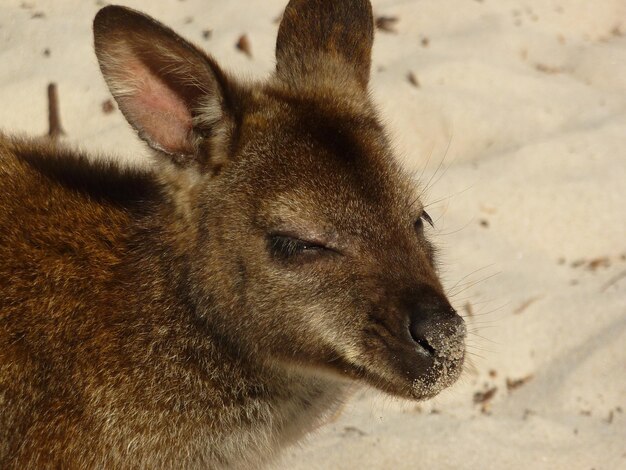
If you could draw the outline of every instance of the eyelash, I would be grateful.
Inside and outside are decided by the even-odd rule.
[[[415,224],[414,224],[416,229],[421,230],[423,229],[423,222],[425,221],[434,228],[434,223],[430,215],[425,211],[423,211],[421,216],[416,220]]]
[[[328,248],[322,245],[292,237],[284,235],[273,234],[268,236],[268,248],[273,257],[286,260],[307,252],[314,253],[328,250]],[[424,220],[434,228],[434,223],[430,215],[424,210],[414,225],[417,230],[422,230]]]
[[[319,252],[327,249],[325,246],[283,235],[270,235],[268,238],[268,245],[270,252],[275,258],[284,259],[288,259],[305,253],[306,252]]]

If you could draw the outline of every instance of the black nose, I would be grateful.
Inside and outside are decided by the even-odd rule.
[[[438,356],[447,355],[465,338],[465,327],[463,319],[459,316],[449,303],[445,296],[430,288],[422,288],[414,299],[409,316],[409,332],[414,341],[430,356]]]

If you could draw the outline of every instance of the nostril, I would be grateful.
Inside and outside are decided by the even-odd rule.
[[[436,349],[430,344],[426,338],[418,333],[415,328],[409,328],[411,336],[416,343],[427,353],[432,356],[436,356]]]
[[[444,296],[430,287],[425,286],[411,294],[414,295],[419,294],[419,298],[413,297],[412,301],[407,304],[408,310],[408,328],[411,338],[421,349],[425,353],[432,357],[438,357],[447,356],[450,349],[457,344],[462,337],[460,333],[463,329],[463,320],[458,315]]]
[[[429,355],[434,356],[436,355],[436,350],[430,345],[426,339],[416,339],[414,338],[416,343],[424,349]]]

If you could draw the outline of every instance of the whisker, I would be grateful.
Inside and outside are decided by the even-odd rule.
[[[455,234],[460,232],[464,230],[475,222],[476,220],[477,219],[473,218],[464,225],[458,229],[452,231],[446,232],[437,232],[437,237],[443,236],[447,236]]]
[[[471,344],[466,344],[466,351],[477,351],[489,353],[493,354],[497,353],[495,351],[490,349],[479,347],[475,345]]]
[[[471,358],[467,358],[469,359],[464,363],[463,368],[463,374],[468,374],[473,375],[478,373],[478,369],[474,363],[469,360]]]
[[[431,186],[431,183],[433,179],[437,174],[441,168],[447,156],[452,140],[452,135],[451,135],[444,153],[443,156],[434,172],[425,186],[419,193],[415,199],[410,205],[410,209],[414,206],[428,190]],[[447,171],[447,167],[446,169],[443,174]],[[422,174],[423,176],[423,171]]]
[[[430,202],[423,207],[430,207],[443,201],[447,201],[452,198],[464,193],[474,188],[475,185],[470,185],[464,189],[456,192],[451,195],[446,196],[437,200]]]
[[[422,192],[424,194],[430,189],[436,185],[447,173],[449,169],[453,164],[456,160],[456,157],[445,167],[443,172],[438,176],[436,180],[432,181],[437,174],[445,159],[446,158],[452,143],[452,136],[451,136],[446,149],[444,156],[440,165],[436,172],[432,175],[426,187]]]
[[[447,157],[452,142],[453,136],[451,134],[444,153],[442,158],[437,168],[429,180],[422,192],[423,195],[432,186],[431,183],[433,179],[437,174],[443,165],[444,162]],[[445,175],[445,173],[449,167],[448,165],[444,171],[444,172],[441,176]],[[434,184],[442,178],[440,177],[432,184]]]
[[[496,312],[497,311],[502,309],[507,306],[511,304],[511,302],[509,301],[504,304],[497,307],[489,311],[485,312],[480,312],[475,316],[483,316],[491,314]]]
[[[453,286],[449,288],[449,290],[453,290],[455,288],[463,281],[469,277],[479,272],[494,266],[495,262],[491,264],[487,265],[477,269],[464,276],[457,281]]]
[[[477,328],[472,330],[468,330],[468,334],[472,334],[477,332],[478,331],[483,331],[483,330],[496,328],[500,325],[486,325],[488,326],[481,325],[481,326]]]
[[[418,178],[416,179],[420,182],[427,168],[433,154],[433,152],[435,147],[435,143],[434,140],[431,144],[430,150],[429,150],[427,159],[422,169]],[[413,204],[412,204],[408,207],[412,207]]]
[[[497,342],[478,334],[475,332],[468,332],[468,334],[474,336],[472,337],[477,337],[481,339],[489,342],[495,345],[502,346],[502,344]]]
[[[494,302],[500,299],[488,299],[480,301],[472,301],[472,297],[465,297],[467,298],[459,299],[455,299],[455,303],[460,304],[465,304],[470,303],[471,307],[481,306],[490,303]],[[464,309],[465,305],[463,305]]]
[[[479,280],[473,282],[469,284],[460,290],[456,292],[447,294],[451,298],[469,289],[474,286],[499,275],[503,273],[502,272],[498,272],[493,274]]]
[[[485,357],[481,355],[471,351],[466,351],[467,354],[473,357],[476,357],[485,360]]]

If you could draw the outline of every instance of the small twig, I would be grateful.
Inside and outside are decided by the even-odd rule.
[[[48,135],[51,139],[56,140],[60,136],[65,134],[60,121],[57,87],[55,83],[50,83],[47,89],[49,112],[48,114],[49,118],[49,128]]]

